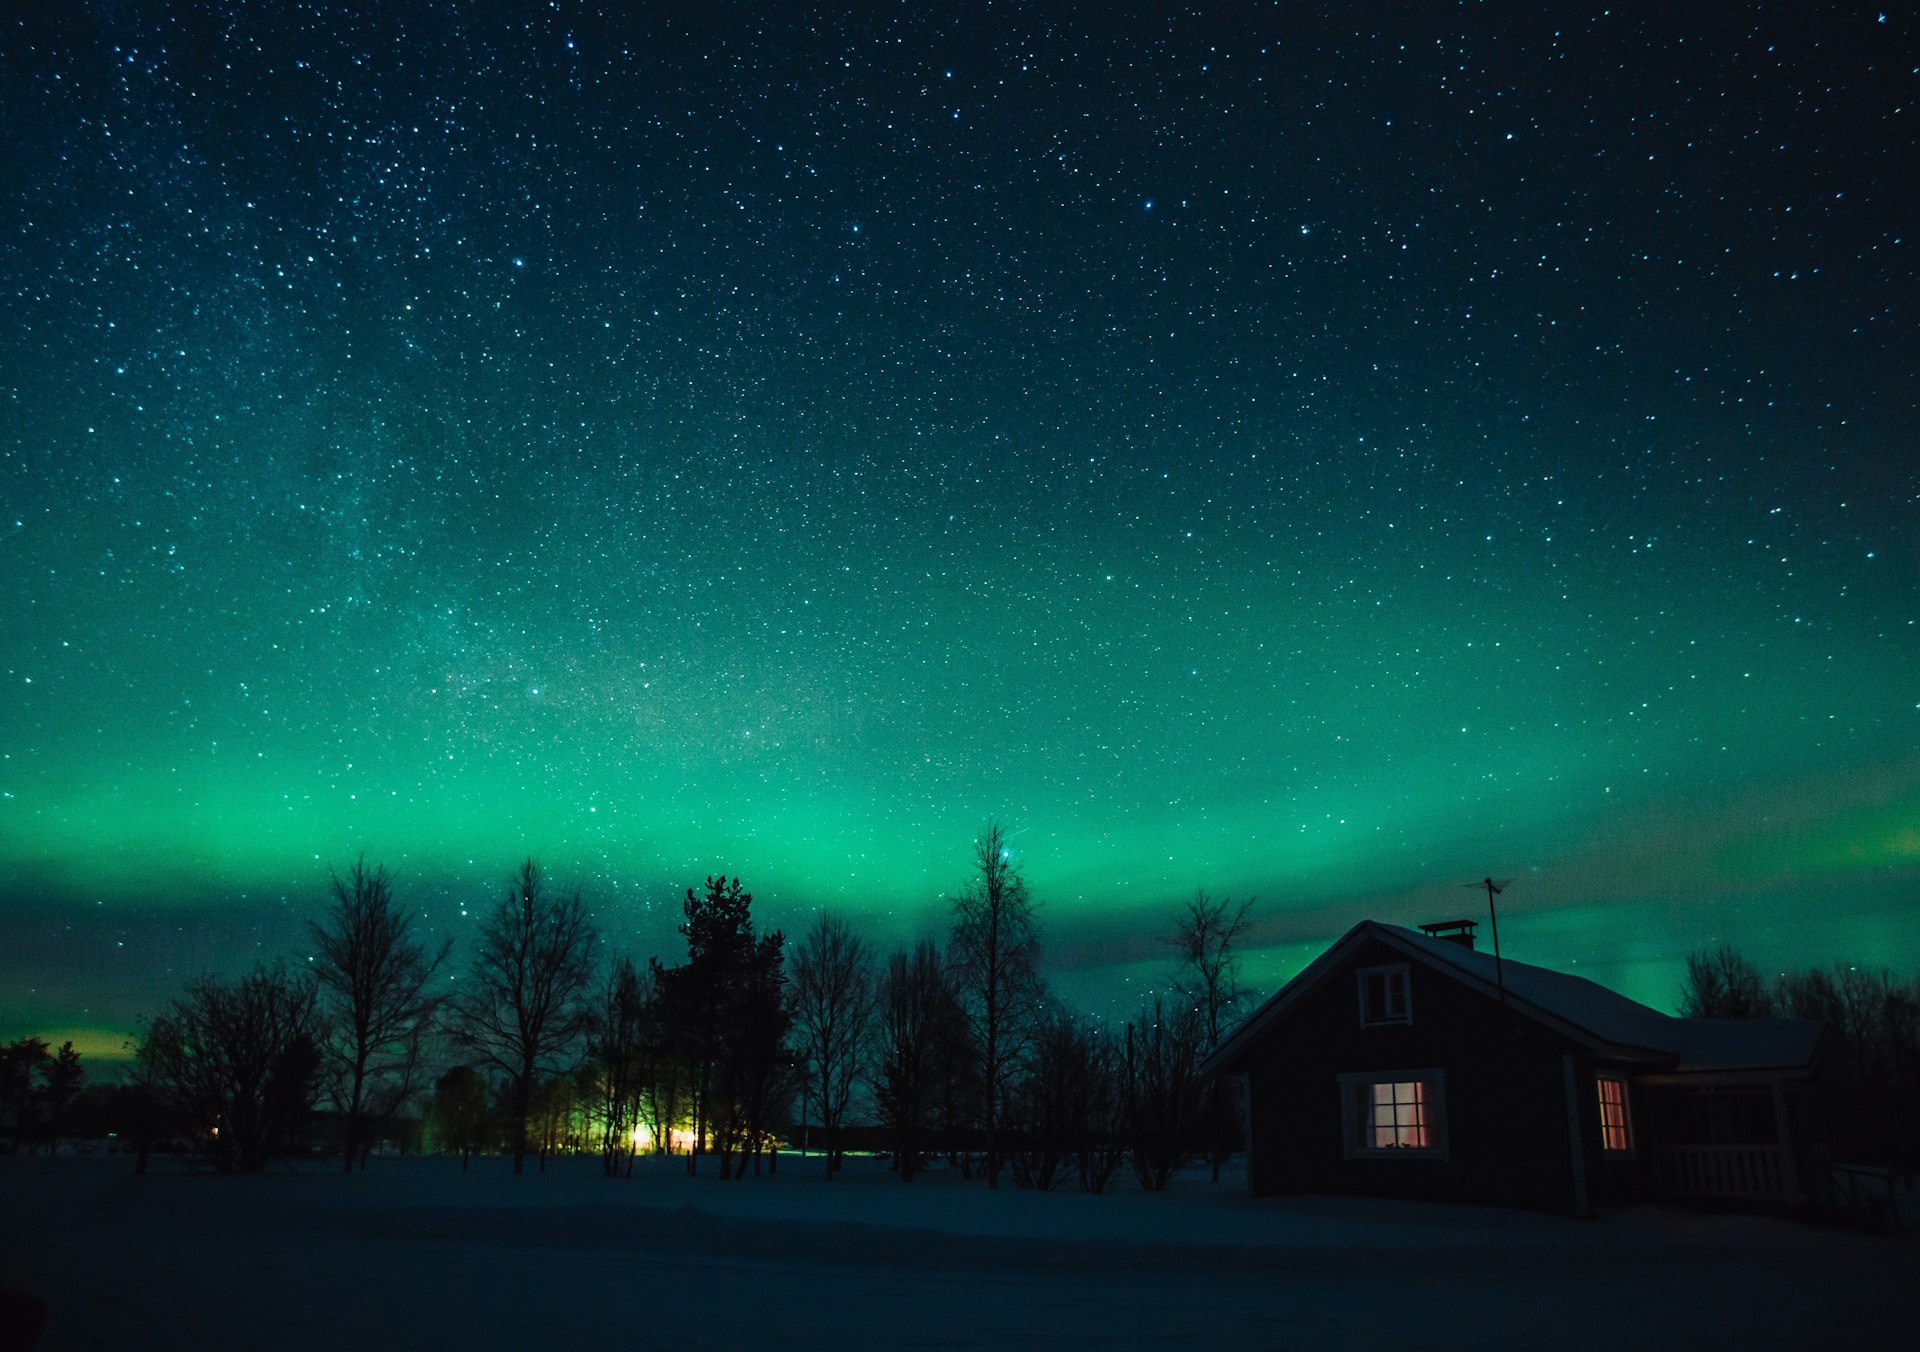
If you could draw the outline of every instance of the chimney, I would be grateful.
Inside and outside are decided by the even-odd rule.
[[[1418,928],[1430,938],[1460,944],[1469,949],[1475,949],[1475,937],[1476,921],[1464,918],[1438,922],[1422,923]]]

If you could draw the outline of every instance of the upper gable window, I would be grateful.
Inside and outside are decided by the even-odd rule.
[[[1409,968],[1405,963],[1399,965],[1363,968],[1357,971],[1361,1025],[1368,1026],[1410,1023]]]

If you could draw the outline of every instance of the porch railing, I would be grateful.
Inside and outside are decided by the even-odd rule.
[[[1660,1190],[1673,1196],[1790,1203],[1804,1202],[1788,1157],[1778,1145],[1690,1145],[1662,1147],[1655,1152],[1655,1177]]]

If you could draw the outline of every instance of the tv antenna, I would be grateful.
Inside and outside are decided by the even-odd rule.
[[[1496,984],[1501,1004],[1505,1004],[1504,982],[1498,935],[1497,912],[1494,898],[1511,884],[1512,879],[1496,881],[1489,876],[1477,882],[1463,885],[1476,890],[1483,888],[1487,891],[1496,970]]]

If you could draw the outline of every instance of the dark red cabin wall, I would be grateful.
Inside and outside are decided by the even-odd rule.
[[[1469,1202],[1571,1212],[1575,1205],[1562,1056],[1572,1048],[1565,1039],[1441,973],[1382,945],[1370,945],[1283,1020],[1253,1052],[1248,1065],[1250,1123],[1254,1134],[1250,1183],[1255,1193],[1328,1192]],[[1344,1159],[1339,1076],[1346,1072],[1418,1070],[1445,1068],[1450,1159]],[[1361,1028],[1356,982],[1358,968],[1410,961],[1411,1025]]]

